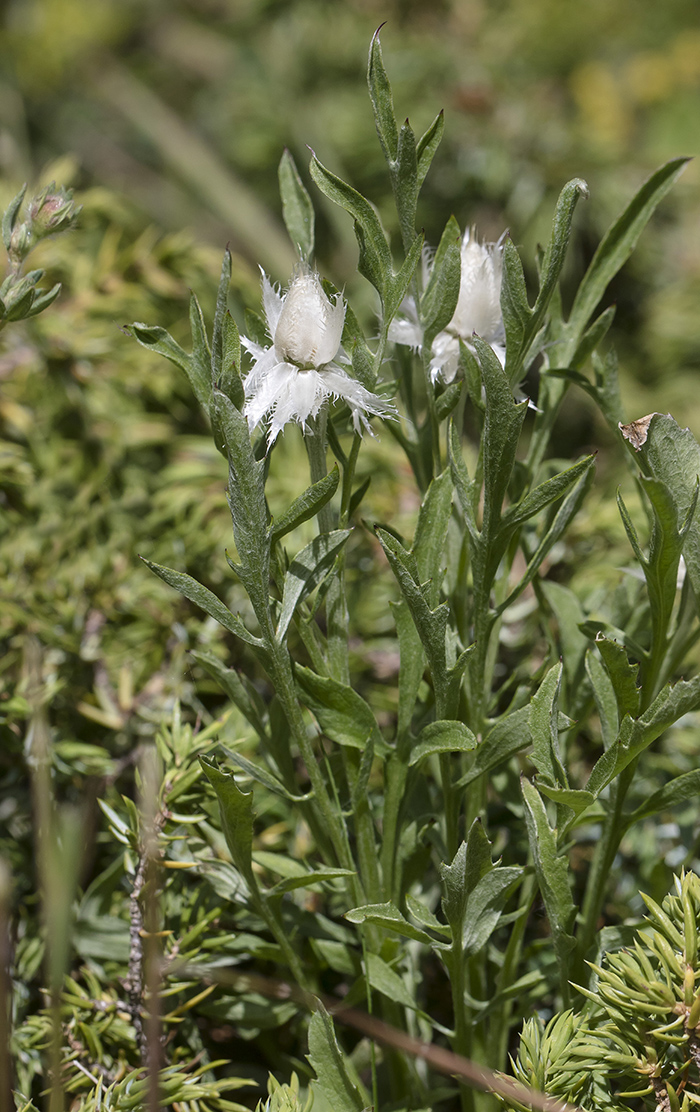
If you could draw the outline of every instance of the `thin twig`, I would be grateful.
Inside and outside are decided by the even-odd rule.
[[[150,830],[141,840],[138,862],[130,897],[129,914],[129,925],[130,946],[128,972],[124,984],[128,999],[128,1010],[136,1032],[137,1042],[143,1063],[149,1065],[149,1032],[144,1025],[142,1013],[144,996],[146,966],[144,941],[154,932],[147,929],[146,919],[143,906],[144,892],[148,885],[155,883],[154,867],[157,850],[157,837],[164,827],[168,814],[164,800],[162,806],[149,821]],[[155,998],[151,997],[149,1014],[153,1012],[158,994],[156,990]],[[167,795],[167,785],[163,795]],[[158,967],[157,960],[154,965]]]
[[[343,1002],[331,997],[316,995],[290,983],[249,973],[235,972],[229,969],[204,969],[184,963],[176,968],[169,967],[169,972],[199,980],[213,981],[235,987],[240,991],[255,991],[274,999],[293,1000],[309,1011],[316,1011],[321,1002],[337,1021],[358,1030],[373,1041],[425,1060],[432,1069],[451,1077],[457,1077],[468,1085],[497,1095],[510,1102],[516,1102],[541,1112],[583,1112],[578,1106],[542,1093],[506,1075],[499,1073],[444,1048],[427,1043],[396,1028],[375,1017],[357,1009],[344,1006]]]

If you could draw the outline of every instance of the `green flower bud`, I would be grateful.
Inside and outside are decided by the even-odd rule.
[[[75,220],[81,209],[74,204],[71,190],[67,190],[62,187],[57,187],[53,182],[29,202],[27,214],[32,233],[37,240],[49,235],[66,230]]]

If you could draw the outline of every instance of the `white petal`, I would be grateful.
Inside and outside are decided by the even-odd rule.
[[[273,286],[265,273],[261,268],[262,280],[262,291],[263,305],[271,339],[274,338],[276,328],[284,303],[284,298],[279,289]]]
[[[444,331],[437,335],[433,342],[430,369],[432,382],[436,382],[438,378],[447,384],[451,383],[455,378],[458,370],[460,350],[458,337]]]
[[[254,390],[250,389],[250,375],[246,381],[246,389],[247,399],[243,411],[251,428],[255,427],[275,406],[280,395],[284,390],[291,374],[296,372],[296,368],[284,363],[277,363],[266,374],[259,376],[257,383]]]
[[[386,417],[396,416],[396,411],[392,404],[369,391],[356,380],[347,375],[341,368],[332,369],[328,368],[323,374],[323,384],[327,392],[337,398],[342,398],[351,408],[356,429],[358,428],[358,418],[367,428],[369,427],[366,415],[371,414]]]
[[[326,311],[325,326],[325,331],[319,345],[317,354],[318,366],[322,366],[333,361],[337,354],[340,346],[346,311],[346,304],[339,293],[333,303],[327,298],[328,307]]]
[[[264,347],[248,337],[240,335],[241,346],[251,354],[257,361],[269,348]]]
[[[496,244],[480,244],[476,238],[473,230],[466,230],[461,247],[461,275],[458,302],[449,328],[467,341],[475,332],[490,344],[500,343],[505,335],[500,304],[500,297],[502,277],[502,253],[501,240]]]
[[[420,350],[423,338],[422,330],[418,322],[405,318],[399,317],[392,320],[388,333],[388,339],[393,342],[403,344],[409,346],[415,350]]]
[[[259,348],[259,354],[253,366],[247,375],[244,381],[246,396],[250,396],[257,391],[262,381],[279,362],[276,355],[274,347],[266,348]]]

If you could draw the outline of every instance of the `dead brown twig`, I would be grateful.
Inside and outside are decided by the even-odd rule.
[[[255,991],[272,998],[293,1000],[309,1011],[315,1011],[322,1004],[336,1020],[359,1031],[373,1041],[422,1059],[433,1069],[448,1076],[458,1078],[469,1086],[493,1093],[508,1101],[515,1101],[539,1112],[583,1112],[577,1106],[537,1091],[514,1079],[438,1046],[427,1043],[361,1010],[344,1006],[342,1000],[324,996],[318,996],[290,983],[253,974],[218,968],[205,970],[184,963],[174,969],[170,965],[168,972],[195,979],[230,985],[241,991]]]

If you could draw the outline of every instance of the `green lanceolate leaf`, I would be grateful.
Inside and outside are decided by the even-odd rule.
[[[533,310],[532,331],[533,336],[543,322],[545,311],[556,288],[563,266],[569,241],[573,214],[579,199],[588,197],[588,186],[582,179],[574,179],[565,185],[560,194],[555,211],[551,238],[547,248],[541,268],[540,290]]]
[[[634,719],[628,715],[622,720],[617,738],[614,743],[596,763],[585,787],[596,796],[633,760],[668,728],[684,715],[700,708],[700,676],[688,681],[680,681],[674,685],[667,684],[640,718]]]
[[[385,328],[394,317],[407,293],[415,272],[420,260],[423,246],[423,233],[413,236],[404,261],[398,272],[389,276],[385,287],[384,304],[384,322]]]
[[[450,864],[444,863],[439,866],[443,890],[442,909],[454,938],[461,941],[464,931],[466,906],[469,893],[467,886],[467,843],[462,841]]]
[[[232,271],[232,260],[230,251],[227,246],[224,254],[217,296],[212,338],[211,379],[213,385],[217,382],[220,376],[223,362],[223,340],[222,331],[224,318],[228,308],[228,295]]]
[[[457,405],[461,396],[462,388],[462,383],[459,381],[455,381],[445,388],[443,392],[435,400],[435,412],[437,419],[441,422],[447,418],[453,412]]]
[[[422,729],[412,750],[409,763],[412,767],[428,756],[441,753],[473,751],[477,745],[477,740],[474,734],[463,723],[453,720],[441,720],[431,723]]]
[[[568,328],[583,331],[608,285],[630,256],[643,230],[657,206],[669,191],[682,172],[688,159],[678,158],[667,163],[654,173],[644,184],[621,215],[604,236],[578,289],[568,322]]]
[[[429,349],[435,336],[449,324],[455,312],[459,295],[461,271],[461,233],[456,220],[451,216],[443,232],[433,263],[428,283],[421,299],[420,314],[424,332],[424,346]]]
[[[217,298],[212,338],[211,377],[212,387],[217,387],[230,398],[236,408],[242,409],[244,401],[244,391],[240,375],[241,359],[241,351],[240,338],[237,326],[228,309],[228,293],[231,279],[232,259],[228,247],[224,254]]]
[[[616,305],[611,305],[597,317],[583,335],[573,356],[571,362],[572,369],[580,369],[607,333],[614,319],[616,312]]]
[[[370,738],[379,749],[386,749],[372,710],[362,697],[351,687],[329,677],[318,676],[308,668],[297,666],[295,673],[303,701],[313,712],[325,734],[339,744],[365,750]]]
[[[560,661],[550,669],[530,703],[529,727],[533,745],[531,760],[537,770],[541,780],[553,787],[568,788],[568,779],[563,765],[559,748],[558,731],[558,703],[563,667]]]
[[[648,560],[644,568],[651,608],[659,630],[666,631],[676,597],[679,564],[683,543],[683,537],[679,530],[678,512],[673,493],[666,483],[656,478],[641,475],[640,482],[653,510],[654,518],[649,548]],[[691,514],[696,510],[693,503]]]
[[[390,167],[396,207],[405,250],[415,239],[416,235],[415,224],[418,193],[416,139],[407,119],[399,131],[397,158],[395,166]]]
[[[536,788],[523,776],[521,782],[529,844],[534,861],[538,882],[547,912],[563,985],[568,985],[568,958],[574,945],[572,934],[576,911],[572,898],[568,875],[568,859],[559,853],[556,831],[550,827],[544,803]]]
[[[619,722],[627,715],[634,718],[639,713],[640,703],[640,690],[637,685],[639,665],[630,663],[626,651],[622,645],[605,637],[602,633],[598,633],[595,642],[612,685],[617,705]]]
[[[503,268],[501,295],[501,305],[506,336],[506,349],[507,353],[506,374],[508,381],[514,385],[522,376],[522,367],[528,329],[532,315],[527,296],[523,267],[518,251],[508,236],[504,242],[502,254]]]
[[[345,913],[345,919],[354,924],[372,923],[409,939],[442,949],[446,948],[445,943],[437,943],[425,932],[409,923],[394,904],[390,902],[379,904],[372,904],[352,909]]]
[[[374,357],[366,342],[364,334],[350,305],[346,305],[346,310],[342,338],[342,343],[345,350],[351,358],[354,376],[369,390],[373,390],[376,384],[377,374],[374,363]],[[339,292],[332,286],[329,295],[337,294]],[[324,280],[324,289],[327,282]]]
[[[240,373],[241,361],[241,347],[239,330],[230,312],[226,309],[221,328],[222,360],[220,373],[216,385],[233,403],[238,409],[242,409],[244,402],[244,389]]]
[[[47,291],[42,292],[36,291],[30,307],[25,316],[29,318],[36,316],[50,306],[58,297],[62,288],[61,284],[57,283]]]
[[[329,1108],[336,1112],[362,1112],[366,1105],[365,1097],[350,1078],[344,1057],[337,1043],[332,1020],[323,1006],[319,1001],[318,1009],[312,1017],[309,1026],[309,1060],[317,1076],[316,1084],[321,1091]]]
[[[291,240],[303,260],[308,262],[313,254],[314,246],[314,213],[312,201],[301,179],[291,153],[285,148],[278,170],[279,185],[282,204],[283,219]]]
[[[319,536],[294,557],[285,575],[282,601],[276,633],[276,637],[279,642],[283,640],[295,610],[299,603],[315,589],[328,572],[333,562],[346,542],[349,535],[350,530],[336,530]]]
[[[450,471],[446,470],[432,481],[424,498],[419,515],[413,545],[411,551],[416,560],[418,576],[420,584],[430,582],[428,603],[433,607],[439,602],[442,566],[445,558],[445,543],[452,506],[452,481]]]
[[[395,162],[398,154],[398,130],[394,110],[391,86],[384,66],[378,30],[373,36],[369,53],[367,79],[374,115],[376,129],[387,163]]]
[[[440,870],[444,892],[442,907],[454,938],[461,939],[461,948],[466,954],[478,952],[490,937],[500,918],[505,903],[521,879],[523,870],[519,868],[488,867],[484,854],[483,838],[472,830],[470,834],[470,842],[462,843],[450,865],[441,865]]]
[[[536,786],[540,794],[561,806],[567,808],[573,812],[574,817],[580,815],[595,802],[595,798],[591,792],[583,789],[576,789],[553,787],[541,781],[537,777]],[[561,823],[568,829],[569,823]]]
[[[700,769],[695,769],[672,779],[662,788],[653,794],[633,812],[625,817],[626,827],[657,813],[666,811],[675,814],[680,804],[688,800],[696,800],[700,794]]]
[[[493,933],[501,917],[505,904],[520,883],[524,870],[519,867],[508,867],[496,866],[481,877],[469,895],[466,904],[462,943],[465,954],[476,954],[482,949]]]
[[[320,866],[312,871],[304,871],[303,875],[285,878],[266,891],[266,898],[281,896],[288,892],[300,889],[306,889],[318,885],[322,885],[332,880],[354,875],[353,870]]]
[[[260,654],[264,649],[264,644],[261,639],[255,636],[248,631],[239,615],[231,612],[211,591],[189,575],[154,563],[142,557],[143,562],[157,575],[216,620],[221,625],[247,643]]]
[[[587,650],[585,661],[585,668],[592,687],[594,699],[600,722],[604,749],[608,749],[617,736],[619,725],[619,717],[616,693],[607,670],[594,650]]]
[[[478,544],[479,533],[476,514],[479,496],[477,485],[470,477],[463,455],[458,430],[453,420],[449,429],[450,435],[448,441],[448,455],[453,484],[463,511],[470,538],[474,545]]]
[[[503,515],[503,527],[509,529],[513,528],[534,516],[567,493],[595,462],[595,455],[585,456],[571,467],[545,481],[530,491],[517,503],[507,509]]]
[[[384,301],[392,272],[391,257],[388,244],[377,215],[370,203],[358,192],[324,167],[314,155],[310,165],[311,176],[323,193],[350,214],[355,222],[355,230],[360,249],[359,270],[374,286]]]
[[[367,952],[365,960],[366,975],[371,987],[380,992],[389,999],[397,1002],[403,1006],[415,1010],[418,1006],[415,999],[402,979],[379,955]]]
[[[234,530],[245,528],[247,536],[243,548],[253,545],[261,550],[267,546],[267,514],[264,495],[265,462],[256,459],[252,448],[247,421],[228,396],[215,388],[212,397],[212,419],[215,430],[222,442],[230,465],[229,502],[232,508]],[[243,553],[236,537],[239,555],[243,560]]]
[[[484,876],[493,869],[494,865],[492,858],[492,845],[488,838],[482,820],[478,818],[471,824],[466,845],[465,885],[469,894],[473,891]]]
[[[420,189],[429,169],[444,132],[444,113],[442,109],[433,122],[417,143],[417,184]]]
[[[416,559],[388,531],[377,528],[377,535],[387,556],[427,655],[437,693],[444,694],[447,680],[446,655],[445,641],[449,611],[445,603],[432,610],[427,599],[417,580],[418,572]]]
[[[209,400],[211,391],[210,373],[201,376],[199,367],[195,365],[192,358],[170,335],[164,328],[157,326],[150,326],[140,322],[135,322],[124,327],[124,331],[144,347],[165,357],[185,372],[200,405],[208,411]]]
[[[4,246],[9,254],[12,244],[12,233],[16,224],[18,215],[27,190],[27,183],[25,183],[17,194],[10,203],[3,214],[2,223],[2,235]]]
[[[412,917],[423,926],[447,938],[451,937],[451,928],[447,925],[439,921],[433,912],[423,903],[414,897],[408,892],[405,897],[407,909]]]
[[[640,429],[641,433],[633,443],[636,449],[635,459],[645,474],[664,483],[672,497],[683,538],[683,552],[696,600],[700,600],[700,518],[694,508],[700,476],[700,447],[688,428],[682,429],[670,415],[652,414],[622,429],[628,439]]]
[[[494,536],[501,518],[501,511],[513,468],[520,432],[527,407],[527,402],[516,403],[513,398],[511,387],[501,364],[489,346],[475,336],[474,344],[481,368],[486,398],[483,447],[484,451],[484,497],[483,532],[489,541]]]
[[[411,721],[416,705],[416,693],[425,669],[426,657],[420,637],[405,600],[391,604],[397,631],[399,644],[400,664],[398,683],[398,695],[397,740],[409,736]]]
[[[646,557],[642,551],[638,536],[630,515],[619,491],[617,493],[617,502],[619,511],[629,540],[636,557],[642,568],[646,570],[647,562]]]
[[[200,762],[205,773],[216,793],[219,804],[223,832],[234,863],[253,891],[257,891],[257,884],[252,869],[253,793],[243,793],[238,787],[232,774],[221,769],[214,758],[202,756]]]
[[[338,486],[339,480],[339,470],[336,463],[328,474],[308,488],[290,506],[287,511],[271,522],[269,532],[271,543],[274,543],[304,522],[315,516],[332,498]]]
[[[291,802],[301,802],[313,797],[313,792],[299,795],[289,791],[276,776],[266,768],[251,761],[244,756],[225,746],[221,746],[223,751],[242,772],[274,793],[279,795]]]
[[[192,368],[197,381],[200,385],[200,391],[204,393],[203,384],[206,384],[206,402],[203,402],[199,394],[197,394],[198,399],[207,412],[210,404],[212,384],[212,356],[202,310],[196,295],[192,293],[190,300],[190,309],[189,316],[192,341]],[[193,377],[190,379],[196,394]]]
[[[457,783],[456,787],[465,787],[486,773],[506,762],[516,753],[530,746],[532,741],[529,724],[530,706],[519,709],[505,716],[491,728],[477,749],[472,766]]]
[[[191,655],[194,661],[204,668],[214,678],[231,701],[240,711],[261,739],[267,738],[266,713],[264,704],[257,690],[247,678],[232,668],[228,668],[219,658],[208,652],[202,651],[192,651]]]
[[[590,465],[583,473],[574,486],[564,498],[550,525],[529,562],[525,574],[507,598],[496,609],[497,614],[503,613],[531,582],[547,554],[564,533],[580,508],[592,481],[594,472]]]

